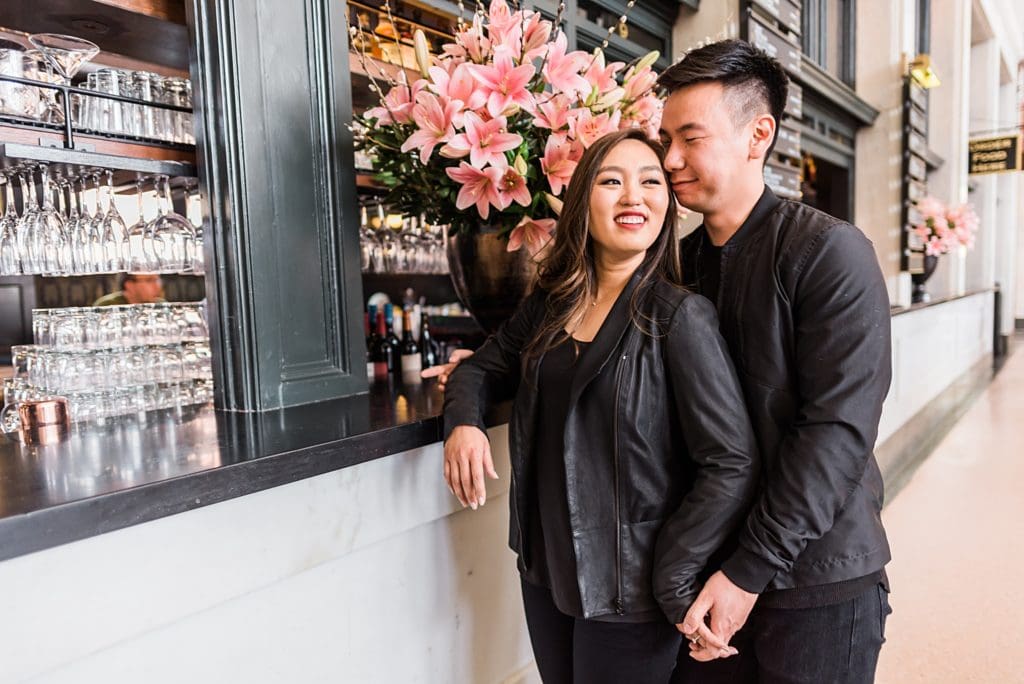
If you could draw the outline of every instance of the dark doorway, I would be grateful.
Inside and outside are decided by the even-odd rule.
[[[805,152],[802,161],[803,179],[801,185],[803,194],[802,201],[807,204],[845,221],[852,221],[850,168],[834,164],[818,156]]]

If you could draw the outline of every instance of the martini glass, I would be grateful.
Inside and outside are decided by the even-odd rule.
[[[98,54],[100,49],[96,44],[83,39],[68,35],[49,33],[40,33],[29,36],[29,42],[41,52],[47,63],[51,66],[62,81],[62,85],[70,86],[73,78],[84,64]]]

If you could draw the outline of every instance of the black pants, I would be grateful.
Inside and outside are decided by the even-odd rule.
[[[857,597],[835,605],[804,609],[784,609],[755,607],[745,626],[733,637],[731,644],[738,649],[739,655],[702,664],[692,659],[684,643],[671,684],[869,684],[873,682],[880,649],[884,641],[884,625],[889,612],[888,593],[880,584]]]
[[[679,649],[681,636],[674,626],[665,621],[637,623],[615,623],[581,619],[566,615],[557,609],[547,589],[522,581],[522,590],[529,633],[539,672],[544,684],[663,684],[669,681]]]

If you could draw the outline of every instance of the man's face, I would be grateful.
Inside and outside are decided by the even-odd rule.
[[[149,303],[157,301],[162,295],[162,283],[159,275],[137,275],[131,279],[125,280],[124,287],[125,298],[131,303]]]
[[[661,125],[661,137],[668,150],[664,164],[677,199],[683,207],[710,216],[728,205],[732,200],[729,189],[739,187],[739,179],[750,172],[751,124],[738,126],[734,122],[735,115],[727,99],[722,85],[715,82],[703,82],[680,89],[669,96],[665,103]]]

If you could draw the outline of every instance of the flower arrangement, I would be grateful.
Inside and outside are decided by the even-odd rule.
[[[460,22],[453,42],[443,44],[443,54],[430,56],[422,32],[415,35],[416,54],[421,76],[410,83],[403,72],[386,90],[373,81],[381,103],[355,119],[365,128],[355,145],[374,157],[375,178],[390,190],[386,201],[405,213],[422,214],[433,224],[447,224],[454,230],[470,233],[486,223],[508,237],[510,252],[524,246],[535,255],[550,237],[563,193],[585,148],[607,132],[635,125],[657,135],[662,103],[653,91],[657,75],[651,69],[659,54],[655,51],[629,65],[619,62],[606,63],[603,52],[568,51],[565,34],[541,14],[525,9],[511,10],[506,0],[492,0],[487,11],[478,8],[471,22]]]
[[[937,199],[929,195],[916,204],[922,220],[909,229],[924,242],[924,251],[927,256],[938,256],[946,253],[959,246],[973,248],[979,224],[979,220],[971,205],[966,203],[955,206],[947,206]]]

